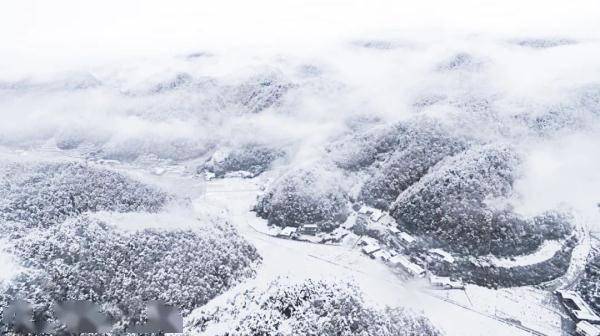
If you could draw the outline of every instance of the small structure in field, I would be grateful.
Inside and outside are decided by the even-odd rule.
[[[394,226],[390,226],[389,228],[388,226],[388,230],[393,234],[399,234],[401,231],[395,227]]]
[[[372,213],[372,209],[374,209],[364,205],[362,205],[358,211],[359,214],[364,215],[369,215]]]
[[[297,231],[297,228],[295,227],[287,226],[289,227],[284,227],[278,234],[278,236],[287,238],[291,238],[296,235]]]
[[[433,275],[429,275],[429,283],[430,283],[432,287],[444,289],[465,289],[464,285],[462,281],[454,280],[448,277],[441,277]]]
[[[380,249],[376,251],[371,255],[376,259],[379,259],[386,262],[389,262],[392,257],[391,254],[384,250]]]
[[[379,246],[379,242],[375,239],[371,237],[367,236],[362,236],[364,237],[361,237],[358,243],[358,245],[363,246],[368,245],[372,245]]]
[[[397,235],[400,239],[402,244],[407,248],[413,246],[416,242],[416,238],[405,232],[401,232]]]
[[[556,292],[561,302],[565,308],[573,318],[577,321],[586,321],[590,323],[600,323],[600,318],[582,298],[576,292],[570,291],[561,290],[557,290]]]
[[[406,272],[410,274],[414,277],[424,278],[427,272],[420,266],[412,262],[404,256],[400,255],[396,255],[390,259],[390,263],[395,266],[398,266]]]
[[[393,217],[388,214],[384,214],[382,218],[379,221],[380,224],[391,227],[397,229],[397,225],[396,221]]]
[[[300,232],[303,234],[311,235],[315,235],[317,234],[319,230],[317,225],[315,224],[306,224],[301,227]]]
[[[576,324],[576,335],[581,336],[600,336],[600,328],[597,327],[586,321],[582,321]]]
[[[436,260],[446,262],[451,264],[455,262],[455,260],[453,256],[449,253],[443,250],[438,248],[433,248],[435,249],[430,249],[428,250],[429,254],[429,256],[435,259]]]
[[[370,220],[374,222],[378,222],[384,215],[384,214],[381,210],[377,209],[373,209],[371,214],[369,218],[370,218]]]
[[[377,245],[368,244],[364,246],[361,249],[362,252],[367,255],[373,257],[373,253],[377,252],[378,251],[382,249]]]
[[[322,241],[323,243],[332,242],[338,242],[340,241],[349,234],[346,230],[342,230],[338,228],[332,232],[324,235],[322,236],[323,240]]]

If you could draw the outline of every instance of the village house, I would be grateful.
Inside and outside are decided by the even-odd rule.
[[[462,281],[454,280],[448,277],[441,277],[433,275],[429,275],[429,282],[432,287],[444,289],[465,289],[464,285]]]
[[[395,227],[393,226],[389,227],[388,226],[388,230],[392,233],[395,234],[399,234],[401,231]]]
[[[350,214],[346,221],[343,223],[342,223],[340,227],[344,229],[349,230],[353,228],[356,223],[357,217],[358,216],[354,213],[353,213],[351,214]]]
[[[303,234],[311,235],[315,235],[317,234],[319,230],[317,225],[315,224],[305,224],[301,226],[300,231]]]
[[[396,255],[390,259],[390,263],[395,266],[400,267],[400,268],[414,277],[418,277],[422,278],[425,277],[426,273],[425,269],[409,260],[404,256],[400,255]]]
[[[359,243],[358,241],[358,245],[362,246],[369,245],[374,245],[378,246],[379,244],[379,242],[374,238],[366,236],[362,236],[364,237],[361,237]]]
[[[372,212],[373,208],[367,207],[369,206],[362,205],[358,211],[359,214],[364,215],[370,215]]]
[[[429,249],[428,251],[428,255],[435,260],[440,261],[446,262],[451,264],[455,262],[455,260],[453,256],[449,253],[443,250],[438,248],[433,248],[435,249]]]
[[[412,247],[416,242],[416,238],[405,232],[400,232],[398,235],[399,239],[400,238],[402,245],[407,248]]]
[[[373,257],[373,254],[381,249],[378,245],[367,244],[361,248],[361,251],[365,254],[371,257]]]
[[[376,259],[379,259],[386,262],[389,262],[392,257],[390,253],[384,250],[380,249],[376,251],[371,255]]]
[[[346,236],[348,235],[348,232],[343,230],[336,229],[336,230],[330,233],[324,235],[323,238],[322,242],[324,243],[329,242],[337,242],[341,240]]]
[[[576,324],[576,335],[581,336],[600,336],[600,328],[597,327],[586,321],[582,321]]]
[[[600,323],[600,318],[582,298],[575,292],[571,291],[557,290],[556,293],[558,295],[561,302],[565,308],[573,318],[577,321],[586,321],[592,323]]]
[[[383,225],[392,227],[396,228],[397,226],[396,220],[393,217],[386,213],[385,212],[383,216],[378,222]]]
[[[291,238],[297,233],[297,229],[298,228],[289,226],[284,228],[278,233],[279,238],[280,237]]]
[[[371,214],[369,218],[374,222],[378,222],[384,215],[384,214],[381,210],[377,209],[373,209]]]

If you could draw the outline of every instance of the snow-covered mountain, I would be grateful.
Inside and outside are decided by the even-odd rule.
[[[91,331],[98,315],[106,318],[103,332],[127,333],[165,312],[146,309],[148,303],[158,301],[175,308],[186,335],[536,335],[591,334],[600,327],[599,247],[600,241],[600,161],[596,154],[600,145],[600,6],[590,1],[529,3],[450,2],[272,1],[175,2],[106,2],[86,4],[62,0],[52,4],[30,1],[0,5],[0,226],[0,329],[3,335],[28,331],[67,334],[82,327],[60,313],[65,301],[81,300],[94,303],[99,311],[81,313]],[[19,324],[13,309],[25,300],[30,318]]]

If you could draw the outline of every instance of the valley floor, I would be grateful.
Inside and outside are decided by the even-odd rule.
[[[204,308],[218,305],[246,289],[255,287],[264,289],[272,280],[282,276],[295,280],[314,279],[335,279],[352,280],[357,283],[368,302],[374,305],[396,307],[400,306],[423,312],[431,321],[447,335],[465,336],[474,335],[498,336],[515,335],[564,335],[563,321],[569,320],[552,293],[555,288],[566,287],[575,282],[582,270],[591,245],[589,235],[585,235],[582,244],[576,248],[568,274],[542,289],[531,287],[510,288],[495,290],[468,284],[465,290],[436,290],[429,288],[425,280],[409,280],[383,263],[369,258],[361,253],[358,247],[338,245],[328,245],[278,238],[267,234],[266,221],[258,217],[251,210],[262,185],[277,172],[271,172],[252,179],[230,178],[205,181],[189,176],[176,167],[167,167],[164,174],[155,174],[152,169],[119,165],[111,167],[142,180],[165,187],[174,188],[191,200],[196,218],[199,222],[208,216],[218,216],[234,225],[244,238],[256,247],[263,260],[256,277],[238,285],[209,302]],[[35,157],[59,160],[53,152],[42,155],[36,153]],[[124,223],[131,216],[111,216],[113,220],[123,219]],[[11,160],[16,157],[10,153]],[[194,312],[187,318],[193,318]]]
[[[283,276],[299,280],[325,278],[353,279],[359,285],[367,300],[375,304],[407,307],[421,311],[448,335],[562,335],[561,320],[563,316],[551,292],[530,287],[495,290],[468,285],[465,291],[459,290],[446,291],[428,289],[424,280],[404,280],[384,264],[366,257],[356,248],[333,245],[324,245],[272,237],[264,232],[265,222],[250,210],[261,185],[257,180],[241,179],[209,180],[206,184],[206,193],[195,201],[195,207],[200,210],[208,205],[219,209],[258,250],[263,257],[263,263],[256,278],[234,288],[209,304],[217,304],[241,291],[245,288],[265,286],[276,277]]]

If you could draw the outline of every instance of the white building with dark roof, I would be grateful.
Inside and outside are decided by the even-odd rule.
[[[374,222],[378,222],[384,215],[384,214],[381,210],[377,209],[373,209],[371,214],[369,218]]]
[[[388,229],[391,233],[395,234],[399,234],[400,232],[400,230],[393,226],[389,226],[391,227],[388,227]]]
[[[600,328],[597,327],[586,321],[582,321],[576,324],[576,334],[579,336],[600,336]]]
[[[462,281],[454,280],[448,277],[442,277],[433,275],[429,275],[429,281],[432,287],[444,289],[465,289],[464,284]]]
[[[359,208],[358,213],[363,215],[367,215],[372,213],[372,208],[369,207],[365,205],[362,205],[360,209]]]
[[[403,245],[405,245],[405,247],[408,247],[412,245],[416,242],[416,238],[405,232],[400,232],[398,235],[398,236],[401,240]]]
[[[388,214],[384,214],[382,218],[379,221],[380,224],[396,228],[397,224],[395,219],[391,216]]]
[[[305,224],[301,226],[300,232],[304,234],[313,235],[317,234],[319,230],[317,225],[315,224]]]
[[[291,237],[297,232],[297,229],[298,228],[289,226],[284,228],[280,231],[279,230],[278,236],[290,238]]]
[[[368,255],[371,255],[381,249],[378,245],[366,244],[368,245],[363,246],[361,249],[362,252]]]
[[[425,277],[426,273],[425,269],[418,265],[412,262],[403,255],[396,255],[390,259],[390,263],[401,268],[408,273],[415,277]]]
[[[586,321],[592,323],[600,323],[600,318],[584,300],[575,292],[571,291],[557,290],[556,292],[559,296],[562,304],[573,318],[578,321]]]
[[[372,255],[374,258],[379,259],[386,262],[390,261],[391,257],[392,258],[391,254],[384,250],[380,249],[377,251],[375,251]]]
[[[443,250],[438,248],[433,248],[435,249],[429,249],[428,251],[430,256],[440,261],[443,261],[449,263],[453,263],[455,262],[455,258],[449,253]]]

